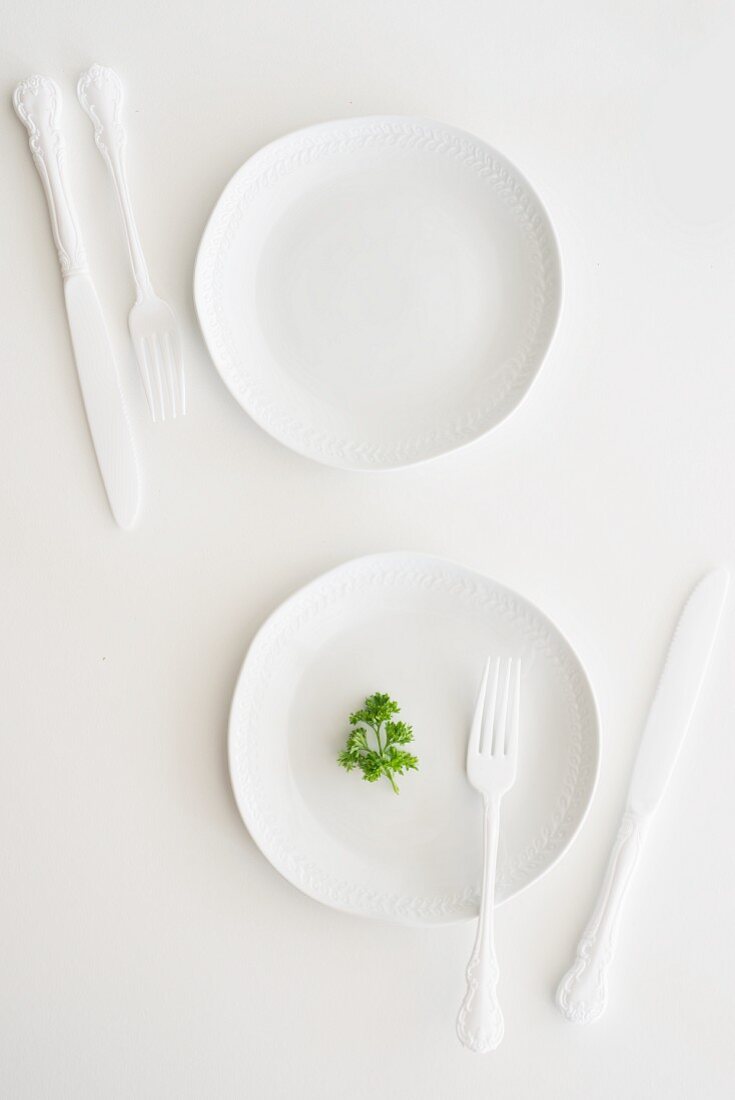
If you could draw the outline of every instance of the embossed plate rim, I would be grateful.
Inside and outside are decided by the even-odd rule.
[[[354,558],[313,579],[284,600],[268,617],[253,637],[240,672],[231,705],[228,740],[228,759],[233,792],[241,816],[257,846],[280,874],[310,897],[343,911],[411,924],[440,924],[473,918],[477,910],[480,882],[451,896],[409,897],[367,890],[358,883],[339,880],[280,834],[280,824],[269,812],[267,798],[259,788],[257,718],[258,695],[262,695],[273,666],[274,647],[287,645],[295,624],[341,600],[347,590],[370,583],[382,585],[406,578],[451,588],[458,594],[462,585],[468,598],[492,602],[494,612],[525,620],[529,638],[555,646],[559,656],[551,658],[564,669],[571,692],[576,691],[586,712],[579,718],[579,762],[572,792],[566,805],[563,799],[541,832],[547,835],[540,859],[536,841],[513,859],[506,883],[509,891],[498,899],[498,905],[545,875],[569,848],[586,818],[598,782],[600,753],[600,724],[595,696],[586,671],[570,642],[554,623],[529,600],[490,577],[448,559],[421,553],[393,551]],[[571,816],[568,823],[564,816],[551,828],[559,813]]]
[[[544,362],[560,319],[563,291],[560,249],[549,213],[532,185],[511,161],[485,141],[460,128],[416,116],[380,115],[322,121],[273,140],[249,157],[227,183],[208,220],[198,249],[194,277],[194,299],[200,327],[214,364],[234,398],[261,428],[297,453],[326,465],[365,471],[385,471],[423,463],[476,442],[508,417],[526,398]],[[251,192],[269,186],[309,158],[316,159],[336,142],[375,144],[389,139],[404,148],[406,141],[462,160],[501,195],[505,203],[526,226],[525,238],[533,243],[536,270],[535,303],[517,350],[500,368],[501,379],[491,399],[480,407],[475,405],[428,433],[411,435],[389,444],[349,438],[294,418],[248,370],[248,364],[238,356],[223,304],[224,261]]]

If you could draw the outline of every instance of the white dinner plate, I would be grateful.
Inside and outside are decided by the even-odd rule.
[[[196,263],[195,298],[201,326],[214,362],[234,396],[259,425],[292,449],[326,464],[355,469],[387,469],[422,461],[464,445],[486,433],[516,407],[537,374],[555,328],[561,301],[560,258],[549,218],[528,182],[508,160],[480,139],[447,125],[408,117],[381,116],[328,122],[282,137],[251,157],[228,183],[206,227]]]
[[[442,923],[476,916],[481,878],[481,799],[467,782],[464,768],[467,738],[480,678],[488,654],[520,656],[523,661],[518,776],[503,802],[496,901],[506,900],[545,872],[567,848],[585,816],[596,780],[599,750],[598,720],[591,687],[570,645],[548,619],[528,601],[494,581],[458,565],[424,555],[389,553],[360,558],[332,570],[296,593],[271,615],[250,645],[233,698],[229,736],[230,771],[237,803],[250,833],[274,867],[299,888],[319,901],[354,913],[412,923]],[[402,719],[413,725],[419,770],[399,779],[400,793],[395,795],[386,779],[370,784],[336,764],[349,730],[348,716],[377,690],[399,701]]]

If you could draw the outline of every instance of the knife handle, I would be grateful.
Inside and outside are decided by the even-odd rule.
[[[61,92],[55,82],[45,77],[35,75],[23,81],[16,87],[13,97],[13,105],[21,121],[28,131],[30,149],[42,182],[49,208],[52,230],[63,277],[86,272],[87,262],[80,232],[67,187],[64,170],[65,148],[59,122],[61,107]]]
[[[79,76],[77,93],[80,104],[94,125],[95,142],[111,174],[123,219],[132,270],[139,294],[151,290],[151,282],[135,220],[128,187],[124,156],[126,135],[121,116],[124,93],[121,78],[110,68],[95,64]]]
[[[647,828],[646,820],[628,809],[624,814],[613,846],[595,909],[578,945],[574,963],[559,985],[556,997],[558,1008],[568,1020],[581,1023],[595,1021],[604,1011],[607,1001],[607,973],[614,955],[623,901],[634,872]]]

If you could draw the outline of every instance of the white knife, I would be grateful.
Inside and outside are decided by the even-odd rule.
[[[711,656],[729,584],[729,574],[724,568],[706,574],[693,590],[680,615],[638,750],[629,788],[627,804],[612,851],[596,906],[578,946],[574,963],[557,988],[557,1003],[565,1018],[577,1022],[589,1022],[601,1016],[607,1002],[607,972],[613,957],[623,900],[632,876],[649,823],[665,791],[693,715]]]
[[[118,373],[100,304],[89,273],[83,245],[64,174],[65,149],[58,123],[61,105],[61,93],[55,82],[40,76],[34,76],[18,84],[13,97],[14,108],[29,133],[29,145],[45,191],[63,279],[68,320],[83,400],[100,470],[114,518],[122,528],[131,528],[138,514],[141,494],[139,469],[133,437]]]

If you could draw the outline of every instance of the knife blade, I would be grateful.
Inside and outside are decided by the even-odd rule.
[[[628,799],[628,810],[643,816],[652,814],[660,802],[669,781],[696,707],[714,646],[729,584],[729,573],[722,568],[707,574],[692,591],[680,615],[643,733],[633,770]]]
[[[632,877],[650,821],[663,796],[693,717],[713,651],[729,585],[729,574],[724,568],[707,574],[692,591],[679,617],[645,726],[632,773],[626,807],[612,850],[595,908],[577,948],[575,962],[559,984],[556,1000],[563,1015],[573,1022],[588,1022],[599,1018],[607,1005],[607,975],[614,953],[623,901]]]
[[[13,97],[15,110],[28,131],[30,149],[45,191],[62,274],[69,327],[86,414],[101,474],[114,518],[121,527],[130,528],[137,517],[141,496],[140,475],[135,445],[116,364],[99,301],[90,276],[78,223],[71,202],[64,170],[64,146],[59,124],[61,94],[55,82],[40,76],[34,76],[18,84]]]
[[[100,304],[90,277],[84,274],[75,274],[65,278],[64,291],[70,332],[86,414],[100,470],[114,518],[122,528],[129,529],[137,519],[140,503],[140,476],[133,439],[119,377]]]

